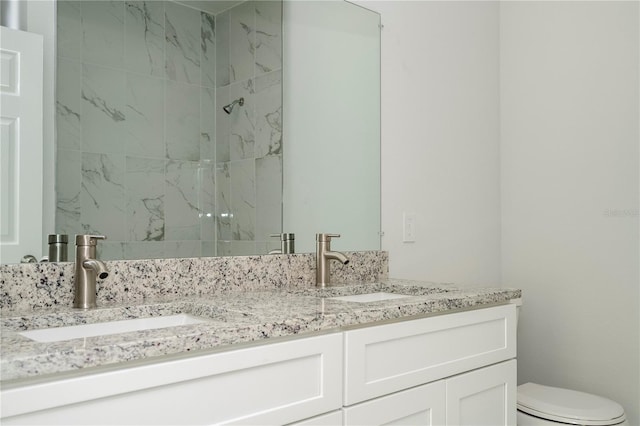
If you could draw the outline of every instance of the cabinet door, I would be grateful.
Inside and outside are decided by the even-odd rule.
[[[358,404],[344,409],[344,425],[443,425],[445,421],[445,381],[439,381]]]
[[[505,425],[516,425],[516,400],[517,396],[516,385],[516,359],[463,374],[446,380],[446,386],[447,424],[452,425],[494,426]]]
[[[343,414],[341,409],[336,411],[318,416],[288,425],[289,426],[339,426],[343,425]]]

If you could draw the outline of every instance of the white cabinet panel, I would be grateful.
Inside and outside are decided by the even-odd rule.
[[[387,394],[516,357],[515,305],[506,305],[492,308],[433,317],[345,332],[346,353],[345,406]]]
[[[445,424],[445,381],[439,381],[379,398],[352,406],[344,409],[344,417],[345,425],[440,425]]]
[[[517,396],[516,365],[516,360],[511,360],[503,363],[487,367],[451,378],[446,381],[447,407],[447,424],[454,425],[485,426],[516,425],[516,400]]]
[[[154,364],[13,389],[5,389],[2,394],[3,416],[15,416],[2,419],[3,424],[155,424],[283,424],[338,409],[342,406],[342,338],[341,333],[304,339]]]

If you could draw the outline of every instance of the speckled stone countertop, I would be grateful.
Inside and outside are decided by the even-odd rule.
[[[3,382],[56,373],[76,371],[82,369],[193,351],[233,348],[237,344],[288,336],[304,336],[323,331],[337,331],[387,320],[402,319],[506,303],[521,296],[520,290],[501,288],[480,288],[462,289],[452,285],[388,279],[368,284],[339,285],[325,289],[310,287],[295,287],[234,292],[193,298],[173,296],[125,304],[121,302],[103,304],[96,310],[81,311],[59,306],[20,313],[16,311],[3,312],[1,320],[1,339],[0,377]],[[176,314],[185,313],[205,319],[203,323],[166,328],[68,340],[41,344],[18,333],[28,330]],[[375,302],[361,303],[329,299],[330,297],[373,292],[389,292],[410,296],[402,298]]]

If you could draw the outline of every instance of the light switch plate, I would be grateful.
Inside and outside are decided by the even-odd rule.
[[[403,212],[403,242],[416,242],[416,213],[411,213]]]

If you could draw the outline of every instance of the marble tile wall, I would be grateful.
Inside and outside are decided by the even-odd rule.
[[[282,71],[281,1],[260,1],[243,3],[216,16],[216,105],[225,105],[239,98],[244,98],[244,106],[236,105],[231,114],[227,114],[220,108],[216,109],[216,174],[217,254],[244,255],[258,253],[266,253],[280,244],[269,235],[281,232],[282,202]]]
[[[282,195],[281,102],[281,6],[279,2],[245,2],[216,16],[169,1],[59,1],[58,9],[56,233],[98,233],[109,237],[100,246],[102,259],[132,259],[264,253],[276,243],[269,241],[268,234],[280,232]],[[245,96],[245,104],[228,115],[221,108],[236,97]]]

